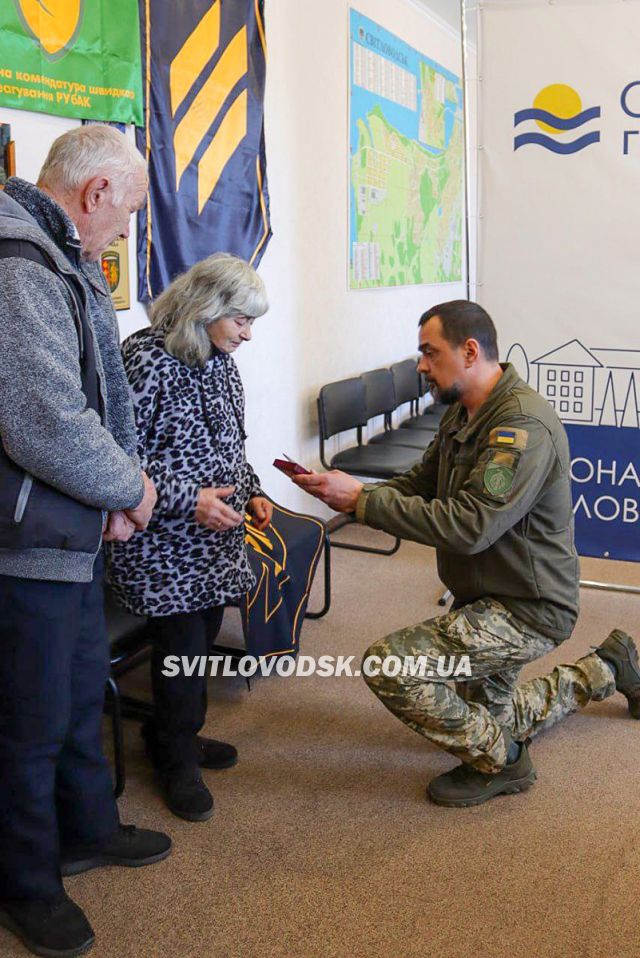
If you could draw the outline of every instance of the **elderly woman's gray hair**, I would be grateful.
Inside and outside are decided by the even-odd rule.
[[[116,129],[101,123],[74,128],[56,139],[52,145],[39,175],[38,185],[65,194],[70,194],[81,188],[91,179],[102,174],[111,177],[114,204],[118,206],[131,186],[133,178],[138,171],[146,171],[146,161],[128,138]]]
[[[176,278],[154,303],[150,311],[151,326],[165,332],[165,347],[167,352],[191,366],[204,366],[211,356],[212,346],[206,327],[224,317],[243,316],[254,318],[266,314],[268,303],[264,283],[257,273],[246,261],[226,253],[217,253],[198,263],[187,272]]]

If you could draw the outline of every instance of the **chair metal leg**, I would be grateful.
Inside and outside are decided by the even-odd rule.
[[[124,754],[121,698],[119,688],[114,677],[109,676],[106,687],[111,699],[111,710],[113,735],[115,775],[114,796],[117,800],[122,794],[126,783],[126,775]]]
[[[247,655],[246,649],[233,646],[225,646],[214,643],[210,649],[210,655],[217,655],[232,659],[233,661],[238,662]],[[249,693],[251,690],[251,682],[249,676],[245,676],[245,679]]]
[[[390,556],[394,554],[399,550],[401,543],[401,538],[395,537],[394,545],[389,549],[384,549],[359,545],[353,543],[332,541],[330,542],[332,547],[386,556]],[[356,521],[354,515],[348,514],[339,517],[330,521],[328,525],[329,532],[333,532]]]
[[[312,619],[319,619],[328,613],[331,605],[331,555],[330,551],[331,543],[328,531],[326,531],[324,535],[324,604],[321,610],[317,612],[306,612],[305,618]]]
[[[142,722],[154,716],[154,707],[152,702],[146,700],[138,699],[132,696],[120,694],[120,703],[121,713],[124,718],[128,718]]]

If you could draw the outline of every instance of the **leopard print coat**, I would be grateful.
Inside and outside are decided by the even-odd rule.
[[[146,532],[136,534],[126,543],[112,543],[108,548],[108,579],[119,602],[133,614],[160,616],[197,611],[236,599],[252,587],[254,580],[246,554],[243,526],[228,531],[214,532],[195,522],[195,508],[200,488],[235,486],[235,493],[225,501],[241,514],[252,496],[261,495],[259,480],[246,459],[244,444],[244,392],[234,359],[216,350],[204,369],[193,368],[165,352],[163,332],[146,328],[129,337],[123,344],[123,356],[135,412],[139,454],[142,466],[153,480],[158,492],[158,503]]]

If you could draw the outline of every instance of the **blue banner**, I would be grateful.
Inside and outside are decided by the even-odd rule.
[[[637,429],[611,426],[603,426],[595,429],[583,426],[569,425],[567,429],[571,450],[572,466],[572,481],[577,549],[581,555],[632,561],[638,561],[638,540],[640,516],[640,473],[639,434]]]
[[[143,58],[145,70],[145,127],[137,132],[138,146],[148,159],[150,180],[148,205],[138,216],[139,299],[145,301],[155,297],[180,273],[216,251],[232,252],[257,266],[271,236],[263,121],[266,56],[263,0],[146,0],[141,3]]]
[[[587,345],[579,339],[557,345],[531,360],[524,343],[513,343],[507,356],[525,380],[548,400],[560,417],[566,430],[570,446],[572,491],[574,507],[576,545],[579,555],[638,562],[640,554],[639,536],[640,520],[640,350]]]

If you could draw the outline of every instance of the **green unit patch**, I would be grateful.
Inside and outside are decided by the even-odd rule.
[[[504,464],[493,461],[487,464],[484,473],[484,485],[487,492],[493,496],[504,496],[510,492],[513,486],[515,475],[514,469]]]

